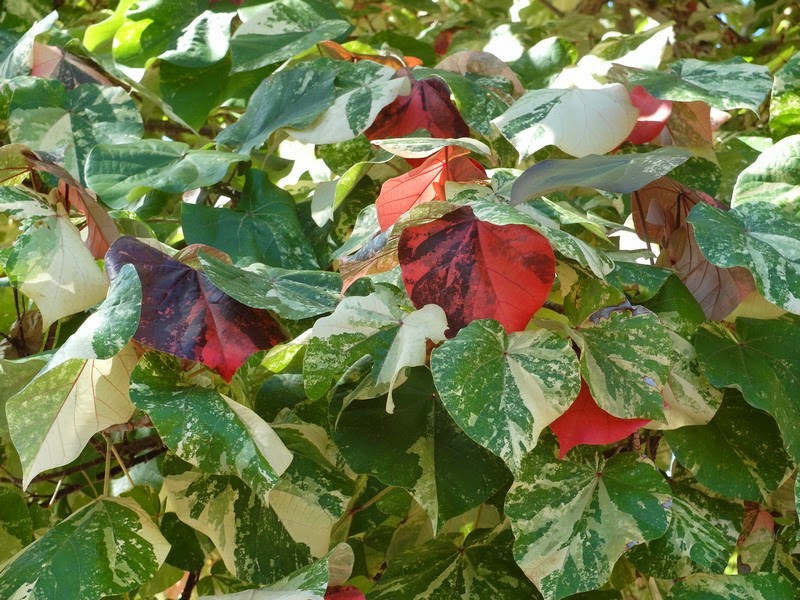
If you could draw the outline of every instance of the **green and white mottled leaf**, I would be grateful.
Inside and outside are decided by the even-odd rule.
[[[8,439],[8,429],[4,406],[6,400],[24,388],[41,370],[45,366],[52,355],[50,352],[42,354],[38,354],[14,360],[0,359],[0,439]]]
[[[480,141],[470,138],[420,138],[406,137],[387,139],[371,140],[372,144],[403,158],[425,158],[434,154],[439,150],[445,147],[455,146],[464,148],[472,152],[486,156],[491,156],[491,149]]]
[[[800,461],[800,405],[795,398],[800,385],[800,355],[797,351],[800,346],[800,317],[785,315],[778,319],[764,320],[744,318],[737,319],[735,333],[722,326],[709,323],[698,331],[694,341],[698,356],[710,382],[718,387],[732,387],[740,390],[749,404],[772,415],[780,428],[784,444],[788,452],[796,462]]]
[[[408,77],[393,78],[396,70],[367,61],[363,61],[354,65],[364,71],[364,67],[370,67],[361,85],[338,96],[330,107],[317,118],[310,126],[303,129],[287,128],[286,132],[299,141],[311,144],[328,144],[346,141],[357,137],[372,125],[381,110],[395,100],[398,95],[406,95],[412,90]]]
[[[761,600],[791,600],[796,598],[796,591],[786,579],[776,574],[757,573],[746,575],[720,575],[700,574],[694,575],[676,584],[671,590],[665,600],[729,600],[734,599]]]
[[[666,532],[670,519],[670,488],[650,462],[630,452],[619,453],[606,461],[592,449],[569,453],[568,460],[558,460],[555,441],[549,436],[524,458],[519,474],[506,497],[505,510],[511,521],[515,536],[514,555],[524,572],[537,585],[546,600],[554,600],[599,587],[610,577],[612,568],[620,556],[635,545],[659,538]]]
[[[760,154],[755,162],[743,170],[739,175],[734,186],[731,204],[736,207],[746,203],[759,201],[785,206],[794,212],[800,211],[800,135],[792,135],[781,140]]]
[[[169,545],[145,511],[131,499],[104,497],[73,513],[17,555],[0,570],[0,598],[69,598],[93,600],[134,590],[154,576],[168,553]]]
[[[46,470],[65,465],[77,458],[92,436],[110,426],[128,421],[134,412],[129,395],[129,379],[137,360],[136,350],[128,344],[115,356],[109,359],[90,359],[70,358],[51,367],[49,363],[41,373],[6,403],[6,414],[11,438],[19,455],[23,470],[23,488],[27,488],[35,476]]]
[[[331,4],[317,0],[278,0],[268,3],[240,9],[238,13],[243,23],[236,31],[231,40],[234,72],[248,71],[286,60],[312,47],[322,41],[338,38],[350,30],[352,26],[346,21],[342,20]]]
[[[296,271],[272,267],[259,263],[254,263],[242,268],[237,267],[221,261],[206,253],[200,253],[200,259],[204,271],[215,285],[227,294],[247,306],[270,310],[287,319],[298,320],[333,312],[340,299],[342,283],[341,277],[338,273],[325,271]]]
[[[240,149],[241,152],[248,153],[264,144],[272,133],[281,127],[295,127],[300,128],[310,125],[315,119],[332,105],[335,99],[334,91],[335,72],[331,69],[322,68],[332,62],[323,59],[300,65],[294,68],[277,72],[263,81],[253,93],[249,100],[246,111],[237,122],[224,129],[216,138],[218,144]]]
[[[756,518],[757,523],[765,519],[767,527],[753,527],[749,534],[739,545],[738,552],[742,565],[754,572],[769,573],[777,573],[786,578],[796,589],[800,589],[800,557],[798,553],[797,524],[781,527],[779,533],[776,533],[776,522],[770,514],[763,509]]]
[[[669,331],[655,314],[639,307],[606,309],[595,318],[590,318],[574,332],[581,341],[581,374],[588,384],[593,397],[600,408],[620,418],[645,418],[664,421],[662,390],[668,379],[673,343]]]
[[[312,557],[319,557],[325,554],[330,546],[332,529],[347,511],[349,502],[355,491],[355,483],[350,475],[337,466],[342,463],[342,459],[323,427],[294,420],[279,419],[272,426],[293,455],[292,462],[284,473],[277,485],[269,492],[269,504],[294,540],[308,546]]]
[[[258,584],[267,584],[286,576],[312,561],[308,547],[293,540],[278,518],[274,510],[256,493],[236,477],[203,474],[195,470],[187,470],[180,473],[167,474],[162,485],[169,503],[181,520],[207,536],[211,539],[230,573],[242,580]]]
[[[356,473],[371,474],[385,484],[403,487],[421,504],[437,529],[446,521],[478,506],[496,493],[508,483],[510,475],[498,458],[465,435],[437,400],[437,395],[428,369],[421,368],[411,371],[409,379],[394,392],[395,411],[391,415],[385,412],[385,398],[355,401],[341,411],[341,398],[331,404],[331,421],[336,423],[332,436],[348,463]]]
[[[404,307],[405,301],[397,289],[383,286],[368,296],[345,297],[331,315],[317,320],[314,325],[312,335],[304,360],[304,383],[307,395],[314,400],[320,398],[334,385],[350,366],[366,356],[371,356],[373,363],[372,371],[351,397],[372,397],[388,393],[386,409],[391,413],[393,409],[392,390],[404,380],[403,373],[406,367],[425,365],[428,339],[435,344],[446,339],[444,333],[448,326],[444,311],[439,306],[431,304],[410,312]]]
[[[624,76],[632,85],[642,85],[650,95],[660,99],[685,102],[702,101],[713,107],[723,110],[745,108],[757,113],[760,106],[772,89],[772,78],[766,66],[746,62],[742,57],[735,57],[728,60],[712,62],[693,59],[684,59],[670,63],[669,70],[649,71],[617,66],[611,69]]]
[[[663,579],[683,578],[695,573],[722,573],[735,549],[744,513],[742,505],[709,495],[697,487],[691,478],[670,479],[672,500],[671,511],[672,517],[667,531],[662,537],[633,548],[627,556],[637,569],[650,576]]]
[[[328,587],[340,585],[346,581],[352,571],[354,556],[352,548],[344,543],[340,543],[324,556],[311,564],[302,568],[274,584],[260,588],[231,594],[208,596],[201,596],[199,600],[205,600],[213,598],[223,598],[229,600],[323,600]]]
[[[541,431],[562,414],[577,396],[580,388],[579,364],[569,341],[545,330],[517,332],[507,335],[499,323],[489,319],[471,322],[452,339],[432,351],[431,364],[435,384],[445,406],[458,425],[473,439],[504,460],[514,473],[518,472],[525,454],[535,447]]]
[[[754,409],[742,400],[739,394],[729,392],[712,420],[706,425],[685,427],[665,432],[670,448],[681,464],[692,471],[699,482],[716,493],[729,497],[758,502],[774,491],[788,474],[791,468],[791,460],[775,440],[779,439],[779,432],[774,419],[762,411]]]
[[[494,529],[478,529],[473,531],[464,539],[463,534],[453,533],[443,534],[421,546],[413,548],[389,561],[389,567],[376,586],[370,592],[370,598],[377,600],[426,600],[430,598],[494,598],[506,600],[529,600],[541,597],[514,562],[511,551],[513,537],[507,521]]]
[[[570,155],[581,157],[593,154],[605,154],[621,144],[633,128],[638,116],[638,110],[632,106],[626,89],[621,84],[608,84],[594,89],[545,89],[529,91],[518,100],[502,115],[492,121],[520,154],[521,160],[548,145],[554,145]]]
[[[292,461],[292,455],[271,427],[250,409],[209,388],[182,385],[167,367],[173,362],[148,354],[131,376],[131,399],[138,408],[149,415],[166,446],[178,456],[206,473],[221,475],[237,475],[264,499]]]
[[[698,203],[689,214],[687,221],[692,224],[697,242],[704,256],[713,264],[719,267],[744,266],[753,274],[758,290],[766,299],[790,312],[800,315],[800,221],[785,207],[780,207],[768,202],[748,202],[726,212],[717,209],[705,203]]]
[[[160,54],[161,59],[182,67],[193,68],[206,67],[221,60],[228,53],[231,21],[235,14],[234,12],[218,12],[207,10],[196,17],[185,27],[181,31],[173,47]]]
[[[35,151],[64,152],[64,166],[69,173],[82,182],[84,178],[83,167],[90,152],[97,144],[123,144],[137,141],[142,135],[144,130],[141,116],[135,103],[124,88],[87,83],[68,90],[58,79],[24,78],[15,87],[9,108],[8,133],[13,142],[25,144]]]
[[[21,36],[16,42],[4,48],[0,53],[0,80],[8,80],[18,76],[29,75],[31,71],[33,56],[33,47],[37,36],[49,31],[55,23],[59,16],[56,11],[52,11],[47,16],[33,24],[30,29]]]
[[[221,180],[233,164],[249,160],[247,155],[209,150],[193,150],[185,143],[150,139],[145,139],[134,143],[110,145],[102,144],[96,146],[88,156],[85,167],[85,182],[109,206],[116,208],[125,208],[129,203],[153,189],[169,193],[178,193],[215,184]]]
[[[56,212],[55,208],[49,204],[42,198],[23,187],[14,187],[0,186],[0,212],[16,220],[23,221],[29,219],[44,219],[48,217],[55,216]]]
[[[28,229],[17,238],[6,263],[6,269],[13,284],[35,302],[41,313],[45,330],[52,323],[65,316],[80,312],[94,305],[106,296],[108,281],[83,242],[79,231],[72,223],[63,208],[59,204],[57,214],[34,222]]]
[[[26,503],[21,491],[0,485],[0,566],[33,541],[33,523]]]
[[[776,139],[784,137],[800,130],[800,52],[790,58],[774,75],[769,111],[769,126]]]

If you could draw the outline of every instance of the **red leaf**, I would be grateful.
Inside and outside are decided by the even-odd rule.
[[[358,588],[351,585],[340,586],[329,586],[326,590],[324,597],[325,600],[365,600],[365,594]]]
[[[449,335],[454,334],[473,320],[491,317],[500,322],[508,332],[523,330],[535,312],[544,304],[554,281],[555,259],[552,248],[546,238],[525,225],[496,225],[478,220],[469,206],[463,206],[427,224],[405,228],[399,239],[398,253],[404,285],[414,305],[419,308],[432,302],[444,309],[450,326]]]
[[[133,237],[125,236],[115,242],[108,251],[105,264],[109,277],[113,279],[124,264],[134,264],[141,281],[143,296],[141,318],[134,339],[147,346],[184,358],[198,361],[216,370],[226,381],[230,381],[236,371],[247,358],[258,350],[268,349],[286,339],[280,327],[268,312],[243,305],[214,286],[204,273],[196,271]]]
[[[382,232],[392,226],[402,214],[419,204],[435,200],[445,201],[445,181],[463,182],[486,178],[486,173],[482,166],[467,157],[468,150],[452,146],[443,148],[434,155],[426,159],[421,165],[402,175],[386,180],[376,201],[378,219]]]
[[[469,128],[450,99],[450,91],[444,82],[434,77],[418,81],[408,74],[411,81],[411,92],[406,96],[400,96],[381,110],[376,119],[365,133],[366,137],[371,140],[387,138],[402,137],[419,129],[425,129],[435,138],[457,138],[469,136]],[[403,74],[402,70],[397,74]]]
[[[329,40],[320,42],[317,46],[322,54],[331,58],[338,60],[343,60],[355,63],[362,60],[368,60],[391,68],[397,70],[403,69],[407,66],[401,59],[391,56],[386,56],[378,54],[365,54],[353,53],[343,46],[335,42]]]
[[[660,100],[652,96],[641,86],[636,85],[629,93],[631,102],[640,112],[637,122],[633,130],[626,139],[634,144],[645,144],[651,141],[660,134],[670,116],[672,109],[672,102],[667,100]]]
[[[564,457],[570,449],[577,445],[583,444],[590,445],[602,445],[612,443],[623,439],[650,422],[646,419],[622,419],[607,413],[598,406],[592,396],[586,382],[582,380],[580,392],[576,399],[564,413],[549,426],[558,438],[560,449],[560,458]]]

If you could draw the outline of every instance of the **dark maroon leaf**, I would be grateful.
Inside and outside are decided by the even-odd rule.
[[[111,246],[106,256],[105,266],[110,278],[114,278],[125,263],[134,264],[141,281],[143,297],[140,323],[134,338],[142,344],[182,358],[198,361],[216,370],[226,381],[230,381],[236,371],[247,358],[258,350],[267,349],[285,340],[282,330],[270,313],[243,305],[214,286],[205,274],[175,260],[156,249],[130,236],[123,236]]]

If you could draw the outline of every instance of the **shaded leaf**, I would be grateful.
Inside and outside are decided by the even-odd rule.
[[[525,225],[496,225],[478,219],[469,205],[459,208],[428,224],[408,227],[401,234],[398,250],[404,284],[411,300],[417,306],[436,304],[442,307],[447,315],[451,334],[456,332],[473,320],[487,318],[498,320],[509,332],[522,330],[536,311],[544,304],[555,277],[555,258],[550,244],[544,237]]]
[[[746,598],[750,600],[789,600],[795,597],[795,591],[787,580],[777,574],[720,575],[696,574],[673,586],[666,600],[728,600],[732,598]]]
[[[112,278],[116,277],[123,265],[131,263],[135,266],[142,284],[143,297],[140,323],[134,338],[147,346],[184,358],[201,362],[218,371],[227,382],[245,360],[256,351],[270,348],[285,339],[279,325],[269,313],[243,305],[216,288],[205,274],[196,271],[132,237],[124,236],[113,244],[106,257],[106,268]]]
[[[526,89],[536,89],[547,88],[552,81],[556,78],[563,68],[574,64],[578,57],[577,48],[570,42],[565,39],[557,37],[550,37],[543,39],[527,50],[516,61],[511,64],[511,68],[518,74]]]
[[[8,487],[0,487],[0,566],[33,541],[33,523],[26,503],[21,491],[15,490]]]
[[[781,140],[760,154],[756,160],[739,174],[733,192],[731,206],[736,207],[746,203],[760,201],[786,207],[796,213],[800,210],[800,135],[792,135]]]
[[[800,51],[793,56],[778,70],[774,74],[769,110],[769,126],[776,138],[781,138],[800,130]]]

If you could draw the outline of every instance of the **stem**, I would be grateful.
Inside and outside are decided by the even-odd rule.
[[[540,0],[540,2],[554,14],[558,17],[561,18],[565,16],[565,13],[556,7],[548,0]]]
[[[178,600],[189,600],[195,587],[199,580],[200,576],[200,571],[190,571],[185,585],[183,590],[180,595]]]
[[[639,213],[642,225],[642,234],[648,250],[651,251],[651,255],[648,259],[651,266],[655,266],[655,261],[652,255],[651,244],[647,231],[647,224],[641,203],[639,194],[638,190],[633,192],[633,197],[635,200],[637,209]]]
[[[110,486],[111,455],[111,451],[110,453],[109,450],[112,446],[110,438],[106,438],[105,466],[103,496],[109,496]]]
[[[104,432],[103,434],[107,441],[108,446],[111,450],[117,462],[125,475],[125,476],[132,487],[136,485],[132,479],[123,461],[111,439],[109,435]]]
[[[389,492],[393,490],[395,486],[388,486],[382,490],[374,496],[369,500],[360,506],[351,510],[350,513],[351,515],[362,511],[368,508],[380,499]]]

